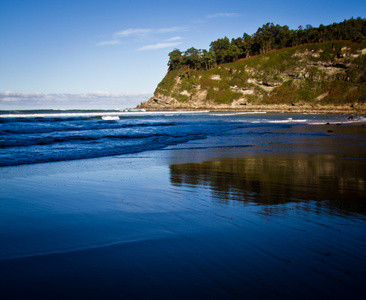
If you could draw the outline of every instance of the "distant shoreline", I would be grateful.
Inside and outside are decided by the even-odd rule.
[[[222,105],[212,106],[199,106],[195,107],[179,106],[170,107],[166,106],[154,107],[142,106],[138,106],[139,108],[143,108],[147,111],[174,111],[179,110],[192,111],[196,111],[205,110],[219,112],[256,112],[279,113],[308,113],[331,114],[363,115],[366,115],[366,106],[362,105],[357,105],[353,106],[349,105],[337,105],[339,106],[331,105],[324,106],[300,105],[282,105],[247,105],[238,107],[226,106]]]

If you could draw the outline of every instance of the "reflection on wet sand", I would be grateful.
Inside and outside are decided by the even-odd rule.
[[[212,199],[228,204],[238,201],[257,203],[263,205],[284,204],[290,202],[316,200],[315,205],[345,212],[349,212],[366,214],[366,207],[364,199],[366,199],[366,169],[365,160],[354,157],[341,158],[334,155],[318,154],[314,155],[304,154],[293,154],[285,156],[271,155],[261,155],[256,157],[218,160],[199,163],[176,164],[170,166],[170,175],[172,184],[176,186],[208,186],[213,195]]]

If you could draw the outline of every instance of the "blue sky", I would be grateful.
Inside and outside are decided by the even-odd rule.
[[[223,1],[207,0],[165,1],[67,0],[0,0],[0,109],[18,108],[69,108],[73,106],[87,107],[91,103],[102,108],[121,108],[138,104],[143,99],[147,100],[167,71],[168,53],[175,49],[185,50],[190,47],[208,50],[210,42],[225,36],[230,38],[242,36],[244,32],[252,34],[261,26],[268,22],[288,26],[293,29],[310,24],[315,27],[341,21],[354,17],[365,17],[366,7],[365,1],[354,0],[298,1],[283,0],[275,1],[241,1],[231,0]]]

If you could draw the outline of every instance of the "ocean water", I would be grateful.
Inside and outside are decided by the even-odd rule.
[[[57,111],[3,112],[0,118],[0,298],[8,299],[365,299],[366,257],[366,118],[340,115],[184,112]]]
[[[102,157],[136,153],[152,150],[159,150],[171,146],[214,137],[224,137],[229,140],[232,135],[237,137],[237,129],[248,129],[253,128],[254,132],[260,128],[260,134],[268,132],[273,128],[278,128],[300,124],[350,123],[365,120],[361,117],[356,117],[351,121],[345,116],[339,117],[323,115],[292,115],[284,114],[212,113],[204,112],[192,113],[186,112],[164,113],[101,111],[30,111],[21,112],[2,111],[0,115],[0,166],[9,166]],[[242,144],[233,146],[247,146]]]

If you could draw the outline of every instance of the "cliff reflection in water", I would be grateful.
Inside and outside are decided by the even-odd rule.
[[[256,203],[264,205],[272,205],[298,201],[317,201],[316,205],[333,209],[358,213],[366,214],[365,202],[366,196],[366,168],[364,159],[351,158],[341,158],[334,155],[310,155],[302,154],[285,157],[273,156],[265,156],[237,159],[228,159],[198,163],[171,165],[170,170],[171,181],[173,185],[190,187],[201,186],[209,187],[212,193],[212,199],[228,204],[232,201],[240,201]]]

